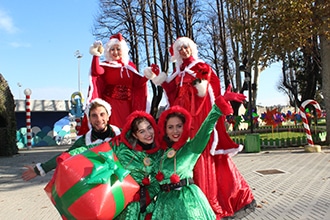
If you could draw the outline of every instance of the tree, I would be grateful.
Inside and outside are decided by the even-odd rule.
[[[328,76],[330,72],[328,64],[330,54],[327,50],[330,35],[329,28],[330,20],[329,16],[330,2],[322,0],[299,0],[293,1],[279,0],[277,1],[263,1],[262,8],[260,4],[256,12],[258,16],[263,17],[264,29],[263,28],[264,37],[263,41],[266,46],[268,56],[275,60],[279,60],[283,62],[283,88],[287,89],[289,94],[293,94],[294,102],[299,104],[307,99],[314,99],[322,88],[326,109],[330,110],[328,99],[330,94],[328,90],[330,81]],[[327,131],[327,143],[330,143],[330,135]],[[330,121],[327,119],[327,129],[330,129]],[[298,82],[298,86],[293,85]]]
[[[0,156],[11,156],[18,153],[18,148],[16,144],[16,124],[15,109],[15,105],[14,98],[11,92],[7,82],[0,73],[0,138],[1,142],[0,147]]]
[[[199,46],[200,56],[214,68],[224,83],[225,89],[231,83],[236,91],[244,92],[246,87],[241,66],[244,65],[246,72],[251,74],[253,88],[251,98],[254,107],[257,96],[259,76],[264,69],[273,63],[279,61],[283,63],[283,81],[280,88],[292,98],[292,104],[301,102],[308,98],[314,98],[319,94],[323,94],[326,109],[330,109],[328,98],[330,94],[329,87],[329,51],[329,1],[321,0],[299,0],[293,1],[279,0],[275,1],[267,0],[262,1],[252,0],[222,0],[212,1],[182,0],[161,1],[153,0],[128,0],[118,1],[100,0],[100,13],[97,18],[94,30],[97,37],[101,39],[106,39],[114,33],[121,32],[128,40],[131,50],[131,57],[140,72],[152,63],[158,63],[163,71],[169,72],[174,68],[175,64],[170,65],[168,48],[179,36],[187,36],[194,40]],[[162,88],[151,85],[154,95],[152,104],[155,117],[162,94]],[[330,130],[330,120],[327,120],[328,127]],[[330,131],[326,139],[330,141]],[[298,81],[298,87],[293,85]]]
[[[321,25],[320,42],[321,53],[322,75],[322,89],[325,106],[326,109],[329,113],[330,109],[330,40],[329,36],[330,30],[329,24],[330,26],[330,18],[329,11],[330,5],[329,1],[324,0],[321,0],[317,1],[317,6],[321,8],[322,12],[320,18],[322,21]],[[326,141],[328,145],[330,142],[330,113],[326,114],[326,130],[327,132]]]

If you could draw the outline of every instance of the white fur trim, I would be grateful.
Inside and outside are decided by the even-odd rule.
[[[215,155],[215,151],[216,147],[218,144],[219,139],[218,138],[218,133],[216,129],[215,128],[217,123],[216,123],[213,130],[213,134],[214,138],[213,142],[211,146],[210,154],[213,155]]]
[[[91,139],[91,135],[92,131],[91,128],[85,135],[85,145],[90,145],[92,143]]]
[[[110,128],[111,126],[114,131],[116,135],[118,135],[122,132],[121,131],[118,127],[114,125],[110,125]]]
[[[218,144],[219,141],[218,136],[218,131],[216,130],[216,126],[215,124],[213,131],[214,140],[213,141],[210,152],[211,155],[215,155],[216,153],[216,148]],[[210,99],[211,104],[214,105],[215,100],[213,88],[212,88],[211,84],[206,88],[208,88],[208,92]],[[218,123],[217,121],[216,125]]]
[[[231,157],[235,156],[238,152],[242,151],[243,147],[244,146],[240,144],[238,147],[239,148],[234,148],[223,150],[224,149],[217,150],[211,155],[227,154]]]
[[[205,63],[204,61],[200,59],[196,59],[196,60],[189,64],[182,72],[187,72],[189,74],[193,75],[195,78],[196,74],[196,73],[190,70],[192,67],[198,63]],[[177,68],[176,72],[175,72],[168,76],[169,77],[165,80],[168,82],[171,82],[180,72],[180,68]],[[178,66],[177,63],[176,65]]]
[[[119,45],[122,53],[122,57],[121,58],[123,63],[126,65],[129,63],[129,49],[127,44],[125,40],[123,38],[120,42],[117,38],[112,38],[114,39],[110,39],[105,46],[105,50],[104,55],[107,61],[112,61],[110,54],[110,50],[115,44]]]
[[[198,51],[196,43],[189,38],[187,37],[181,37],[177,39],[173,45],[173,49],[174,55],[171,59],[175,61],[177,66],[180,67],[183,61],[182,57],[180,56],[179,49],[183,46],[188,46],[190,47],[192,51],[192,55],[195,59],[196,61],[198,58]]]
[[[196,83],[196,85],[194,85],[198,92],[197,95],[200,97],[205,97],[205,96],[207,92],[208,81],[206,80],[201,80],[201,82],[200,83]]]
[[[96,56],[100,56],[104,53],[100,53],[98,50],[98,45],[96,48],[93,44],[92,46],[91,44],[90,49],[89,51],[91,55]]]
[[[85,143],[86,145],[97,144],[101,144],[101,143],[110,141],[113,138],[109,137],[104,140],[98,139],[92,142],[91,139],[91,137],[92,129],[91,129],[86,133],[85,138]],[[113,130],[114,131],[116,136],[120,134],[121,132],[121,131],[118,127],[114,125],[110,125],[110,126]]]
[[[92,100],[91,101],[88,105],[85,111],[86,116],[87,114],[88,121],[89,123],[89,116],[90,108],[93,103],[97,103],[103,106],[106,110],[109,116],[111,115],[111,105],[107,102],[99,98],[96,98]]]
[[[167,78],[167,74],[165,72],[161,72],[160,74],[152,79],[152,82],[156,85],[161,85]]]
[[[150,80],[151,80],[156,77],[156,73],[155,75],[152,71],[152,68],[150,67],[146,67],[143,72],[145,77]]]
[[[181,72],[177,71],[173,73],[167,77],[166,82],[168,82],[168,83],[172,81],[172,80]]]
[[[43,169],[41,165],[41,163],[37,163],[36,166],[40,173],[40,176],[45,176],[46,174],[46,173]]]
[[[154,95],[150,84],[152,83],[149,81],[147,81],[146,86],[147,96],[146,101],[145,105],[146,104],[145,112],[150,113],[151,111],[151,107],[153,96]]]
[[[117,62],[118,61],[109,61],[109,63],[102,62],[101,61],[100,66],[106,66],[114,68],[119,68],[123,69],[121,70],[122,72],[125,71],[129,70],[138,75],[142,77],[144,77],[144,75],[143,74],[138,72],[135,68],[128,64],[123,66],[122,64]]]

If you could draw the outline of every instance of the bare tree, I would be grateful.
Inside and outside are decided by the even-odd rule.
[[[330,94],[327,77],[329,70],[327,63],[329,55],[327,51],[329,31],[329,2],[324,0],[290,1],[283,0],[273,1],[241,0],[224,0],[210,1],[206,5],[205,1],[189,0],[128,0],[120,1],[100,0],[100,12],[96,19],[94,30],[95,36],[104,40],[113,34],[120,32],[125,36],[129,43],[132,60],[140,72],[152,63],[157,63],[164,72],[171,72],[176,65],[170,62],[170,57],[168,51],[169,46],[180,36],[186,36],[194,40],[199,46],[199,52],[201,57],[214,68],[224,83],[225,88],[231,83],[236,91],[244,92],[247,87],[240,66],[245,65],[244,71],[251,74],[253,88],[251,97],[254,106],[257,96],[258,80],[261,72],[273,62],[283,61],[283,88],[287,94],[297,101],[302,89],[311,91],[303,97],[311,97],[321,93],[316,90],[322,87],[323,95],[326,101]],[[154,95],[152,107],[156,112],[162,96],[162,88],[151,84]],[[312,76],[316,77],[313,83],[306,82],[306,76],[309,80]],[[298,87],[292,86],[294,81],[300,82]],[[326,107],[330,109],[329,102],[325,101]],[[320,80],[320,71],[322,71],[322,80]],[[297,73],[302,73],[298,78]]]

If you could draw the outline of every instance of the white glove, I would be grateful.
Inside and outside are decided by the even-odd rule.
[[[159,75],[154,77],[152,80],[152,82],[156,85],[161,85],[167,78],[167,74],[164,72],[160,72],[160,73]]]
[[[197,90],[197,94],[199,97],[203,97],[205,96],[207,91],[208,81],[206,80],[201,80],[201,82],[198,82],[194,85]]]
[[[98,40],[96,40],[93,44],[93,46],[97,48],[98,47],[101,45],[102,47],[102,41]]]
[[[145,77],[150,80],[151,80],[156,77],[156,73],[155,75],[152,71],[152,68],[150,67],[146,67],[143,72]]]
[[[103,46],[101,41],[97,40],[99,41],[95,41],[90,47],[90,54],[94,56],[101,56],[103,54],[104,50]]]

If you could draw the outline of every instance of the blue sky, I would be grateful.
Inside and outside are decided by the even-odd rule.
[[[31,99],[52,100],[57,100],[70,99],[72,93],[78,91],[78,60],[75,56],[75,53],[78,49],[83,56],[80,60],[80,88],[85,98],[88,86],[88,77],[91,60],[91,56],[89,53],[89,46],[96,40],[92,34],[92,29],[94,21],[98,11],[98,0],[60,0],[54,1],[36,0],[30,1],[12,0],[0,1],[0,72],[7,81],[15,99],[25,99],[24,89],[29,88],[32,90]],[[262,72],[260,77],[257,104],[266,106],[278,104],[287,104],[287,98],[282,94],[276,91],[276,86],[281,70],[280,65],[276,65]]]

